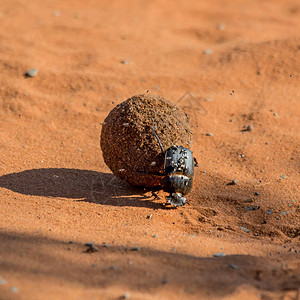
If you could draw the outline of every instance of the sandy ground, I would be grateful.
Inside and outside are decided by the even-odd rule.
[[[283,0],[143,1],[54,0],[50,1],[1,0],[0,9],[0,299],[253,299],[300,299],[300,200],[299,195],[300,171],[300,4],[298,0]],[[194,189],[188,197],[188,205],[175,209],[165,209],[162,200],[154,200],[150,193],[131,187],[115,178],[104,163],[99,144],[101,123],[115,105],[134,95],[148,91],[166,98],[185,108],[193,124],[193,152],[199,163],[196,171]],[[37,77],[25,78],[24,73],[31,68],[38,68]],[[94,244],[98,252],[86,252],[88,242]],[[238,179],[238,185],[226,185],[234,179]],[[244,130],[252,124],[254,130]]]

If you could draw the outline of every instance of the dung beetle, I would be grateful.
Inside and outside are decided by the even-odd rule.
[[[174,145],[170,147],[165,151],[157,134],[152,126],[152,130],[158,142],[164,156],[164,169],[163,173],[147,173],[163,177],[161,183],[161,188],[166,192],[171,194],[167,197],[167,201],[172,205],[176,206],[183,206],[186,202],[186,198],[183,196],[191,192],[192,188],[194,173],[194,167],[199,165],[198,164],[192,153],[189,149],[182,146]]]

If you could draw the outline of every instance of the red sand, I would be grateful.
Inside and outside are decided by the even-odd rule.
[[[133,1],[59,0],[47,1],[2,0],[0,7],[0,67],[1,71],[0,92],[0,214],[0,299],[121,299],[124,295],[136,299],[300,299],[300,222],[299,218],[300,122],[300,5],[298,0],[252,1]],[[193,150],[200,166],[196,171],[194,189],[188,197],[188,205],[177,209],[162,209],[162,202],[115,179],[104,163],[99,145],[100,124],[115,105],[134,95],[148,91],[176,102],[187,92],[197,97],[188,96],[177,103],[185,108],[193,123]],[[38,68],[38,76],[26,79],[23,73],[32,68]],[[85,253],[87,242],[93,242],[100,251],[93,253]],[[251,124],[255,127],[252,131],[241,131]],[[239,185],[226,185],[236,178]],[[135,246],[141,247],[138,252],[130,249]],[[227,253],[220,257],[213,257],[217,253]]]

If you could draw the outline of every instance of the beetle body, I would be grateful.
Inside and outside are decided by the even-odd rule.
[[[171,192],[180,192],[184,195],[189,193],[192,188],[192,179],[194,176],[194,162],[192,152],[188,149],[182,146],[178,146],[174,145],[167,149],[165,153],[164,172],[167,176],[165,177],[170,177],[169,184],[166,185],[166,191]]]
[[[153,127],[152,126],[152,130],[158,141],[164,155],[164,172],[163,177],[161,182],[161,186],[164,191],[170,193],[169,197],[167,197],[168,202],[175,206],[183,206],[186,202],[186,198],[182,196],[190,193],[192,189],[194,173],[195,161],[196,161],[193,157],[191,150],[182,146],[178,146],[174,145],[170,147],[165,151],[164,151],[160,141]]]

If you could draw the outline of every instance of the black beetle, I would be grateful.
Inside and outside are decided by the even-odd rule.
[[[194,167],[198,166],[197,162],[192,153],[189,149],[182,146],[178,146],[174,145],[169,147],[165,152],[159,138],[153,127],[151,127],[154,134],[158,142],[164,156],[164,169],[163,173],[148,173],[149,174],[153,174],[159,176],[163,176],[161,183],[161,188],[166,192],[171,194],[167,197],[167,201],[171,204],[175,206],[183,206],[186,202],[186,198],[183,196],[191,192],[192,188],[193,181],[194,175]],[[146,173],[148,172],[139,172],[142,173]]]

